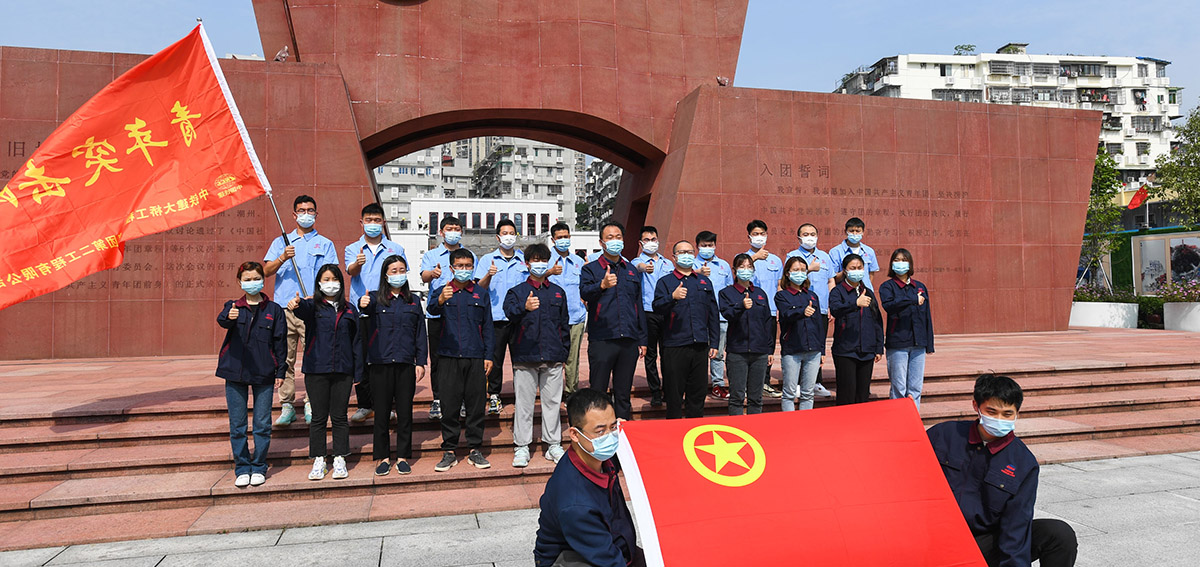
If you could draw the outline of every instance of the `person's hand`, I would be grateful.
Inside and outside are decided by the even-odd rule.
[[[275,380],[275,388],[277,389],[282,387],[284,380],[281,378]]]
[[[832,325],[834,322],[834,318],[831,314],[827,314],[827,324],[828,324]]]
[[[923,290],[919,290],[921,291],[918,291],[918,305],[922,305],[926,302],[926,298],[923,294]]]
[[[701,272],[702,274],[707,277],[711,277],[711,267],[706,264],[702,267]]]
[[[655,266],[653,261],[646,263],[642,265],[643,267],[643,271],[648,274],[653,274],[655,270]]]
[[[563,271],[562,263],[557,263],[553,268],[548,271],[548,275],[562,275]]]
[[[647,346],[640,346],[639,349],[639,356],[640,358],[644,358],[646,354],[647,350]]]
[[[812,262],[809,265],[808,271],[811,272],[819,271],[822,265],[818,259],[814,258]]]
[[[296,292],[295,297],[288,302],[287,306],[289,310],[295,310],[298,306],[300,302],[300,296],[299,292]]]
[[[617,283],[617,279],[616,275],[611,273],[611,266],[605,268],[605,275],[601,282],[601,289],[607,290],[614,287]]]
[[[365,253],[359,252],[356,257],[355,265],[361,266],[365,264],[366,260]]]
[[[441,277],[442,275],[442,271],[440,265],[438,265],[432,270],[433,278],[433,279],[437,279]]]
[[[860,307],[869,307],[871,304],[871,297],[864,293],[864,294],[860,295],[856,301],[856,305]]]
[[[884,356],[880,354],[876,354],[874,357],[874,362],[877,363],[881,361],[883,357]]]
[[[534,292],[531,291],[525,303],[525,307],[526,311],[534,311],[538,309],[540,305],[540,300],[535,296]]]
[[[751,309],[753,306],[753,302],[748,292],[746,292],[743,301],[743,305],[745,309]]]
[[[810,298],[809,303],[804,312],[805,317],[811,317],[816,311]]]
[[[768,355],[767,363],[768,368],[769,367],[773,366],[774,357],[773,353],[772,354]],[[769,377],[768,375],[768,379],[769,381]]]
[[[498,271],[498,269],[493,260],[487,272],[488,277],[489,276],[494,276]]]
[[[454,290],[451,284],[447,283],[448,284],[444,285],[442,291],[439,296],[438,301],[439,305],[443,305],[453,296]]]
[[[228,320],[238,320],[239,310],[236,306],[232,306],[229,311],[228,316]]]
[[[281,257],[281,261],[285,261],[294,257],[295,255],[295,247],[291,245],[286,246],[283,254]]]
[[[760,249],[756,253],[752,255],[752,260],[756,261],[768,259],[769,253],[765,247]]]
[[[485,360],[483,364],[485,376],[491,372],[494,365],[493,361]]]
[[[676,290],[672,293],[672,297],[676,300],[684,300],[687,296],[687,289],[681,282]]]
[[[370,302],[370,298],[369,294],[362,296],[359,302],[360,308],[366,308]]]
[[[422,380],[425,376],[426,370],[424,366],[417,366],[415,368],[416,380],[418,381]]]
[[[716,359],[718,355],[718,349],[716,349],[710,348],[709,355],[709,359]]]

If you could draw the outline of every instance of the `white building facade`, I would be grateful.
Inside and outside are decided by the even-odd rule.
[[[475,185],[472,197],[500,199],[535,199],[556,201],[557,217],[571,226],[575,225],[575,206],[577,190],[584,180],[577,177],[577,164],[584,156],[577,151],[547,143],[512,137],[503,137],[494,143],[487,158],[475,165]]]

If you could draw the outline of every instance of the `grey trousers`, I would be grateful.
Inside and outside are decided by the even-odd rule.
[[[561,444],[561,429],[560,406],[563,389],[564,363],[544,363],[534,364],[513,362],[513,370],[515,395],[514,416],[514,442],[517,447],[526,447],[532,443],[534,406],[536,396],[540,393],[542,413],[542,441],[549,444]]]

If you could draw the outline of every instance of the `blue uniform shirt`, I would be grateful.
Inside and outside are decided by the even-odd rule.
[[[829,281],[833,279],[834,274],[840,271],[840,263],[836,266],[829,254],[816,248],[810,251],[800,247],[787,254],[787,258],[799,256],[811,266],[814,259],[820,263],[820,269],[816,271],[810,271],[807,276],[810,283],[809,290],[816,294],[820,301],[821,313],[828,314],[829,292]]]
[[[754,275],[752,283],[756,286],[763,289],[768,298],[771,316],[777,316],[777,307],[775,303],[775,293],[779,288],[780,278],[782,277],[783,261],[776,255],[769,253],[767,260],[754,260]],[[753,258],[756,251],[750,248],[745,253]]]
[[[453,279],[453,269],[450,264],[449,258],[451,253],[443,244],[432,250],[425,252],[422,256],[420,270],[421,272],[430,271],[437,267],[441,267],[441,276],[430,281],[428,285],[430,295],[435,294],[434,290],[440,290],[447,283]],[[429,313],[427,309],[426,318],[431,319],[440,318],[440,314]],[[477,256],[472,252],[472,257],[476,264],[478,264]]]
[[[874,250],[864,243],[860,243],[857,249],[851,249],[844,239],[829,251],[829,255],[836,267],[835,273],[842,271],[842,263],[845,257],[852,253],[857,254],[863,258],[865,268],[868,273],[868,277],[864,278],[864,284],[870,289],[874,290],[873,285],[870,279],[870,275],[881,270]]]
[[[374,252],[368,244],[364,235],[357,241],[347,246],[344,251],[344,263],[347,270],[355,261],[358,253],[365,253],[366,261],[358,275],[350,277],[350,300],[356,306],[359,299],[369,291],[377,291],[380,278],[380,271],[384,260],[394,254],[404,259],[406,266],[410,266],[403,247],[385,237],[381,239],[378,252]]]
[[[717,298],[719,304],[719,294],[721,290],[728,286],[733,285],[734,281],[732,269],[728,263],[716,256],[711,259],[706,261],[701,259],[697,255],[697,271],[701,271],[706,266],[710,268],[710,275],[708,276],[714,288],[714,294]],[[726,321],[725,315],[720,314],[720,321]]]
[[[488,287],[492,309],[492,315],[493,321],[507,321],[503,306],[504,300],[509,290],[528,279],[529,273],[522,252],[514,249],[512,258],[505,258],[499,249],[482,256],[475,266],[475,278],[478,282],[486,276],[492,264],[496,265],[497,271],[490,280]]]
[[[675,269],[672,261],[666,259],[663,255],[659,254],[658,259],[652,262],[649,256],[643,253],[635,257],[632,262],[634,266],[649,264],[653,265],[654,269],[653,273],[646,273],[639,270],[642,280],[642,301],[643,309],[647,312],[653,312],[653,307],[654,291],[658,281],[666,274]]]
[[[337,265],[336,249],[332,241],[319,235],[315,229],[304,235],[295,230],[288,234],[288,241],[286,245],[282,235],[273,241],[263,260],[270,261],[279,258],[289,244],[295,247],[295,261],[300,270],[299,277],[303,279],[305,295],[310,296],[314,293],[315,274],[320,267],[327,264]],[[301,290],[297,276],[291,260],[286,260],[280,267],[275,275],[274,301],[284,307]]]
[[[584,322],[586,318],[586,307],[580,296],[580,274],[585,261],[576,254],[570,253],[564,257],[556,251],[551,252],[550,269],[559,264],[563,265],[562,274],[548,276],[549,281],[564,289],[566,295],[569,320],[567,324],[574,325]]]

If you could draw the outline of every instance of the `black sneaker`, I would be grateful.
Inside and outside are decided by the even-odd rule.
[[[650,405],[655,408],[663,406],[663,399],[660,393],[654,393],[651,398]]]
[[[444,472],[456,465],[458,462],[453,451],[445,451],[442,458],[434,468],[435,472]]]
[[[390,469],[390,463],[386,460],[381,460],[377,465],[375,472],[375,476],[383,476],[387,475]]]
[[[398,461],[396,464],[396,469],[398,474],[402,475],[406,475],[411,474],[412,470],[409,464],[405,461]]]
[[[478,469],[488,469],[491,465],[477,449],[472,449],[469,454],[468,461]]]

